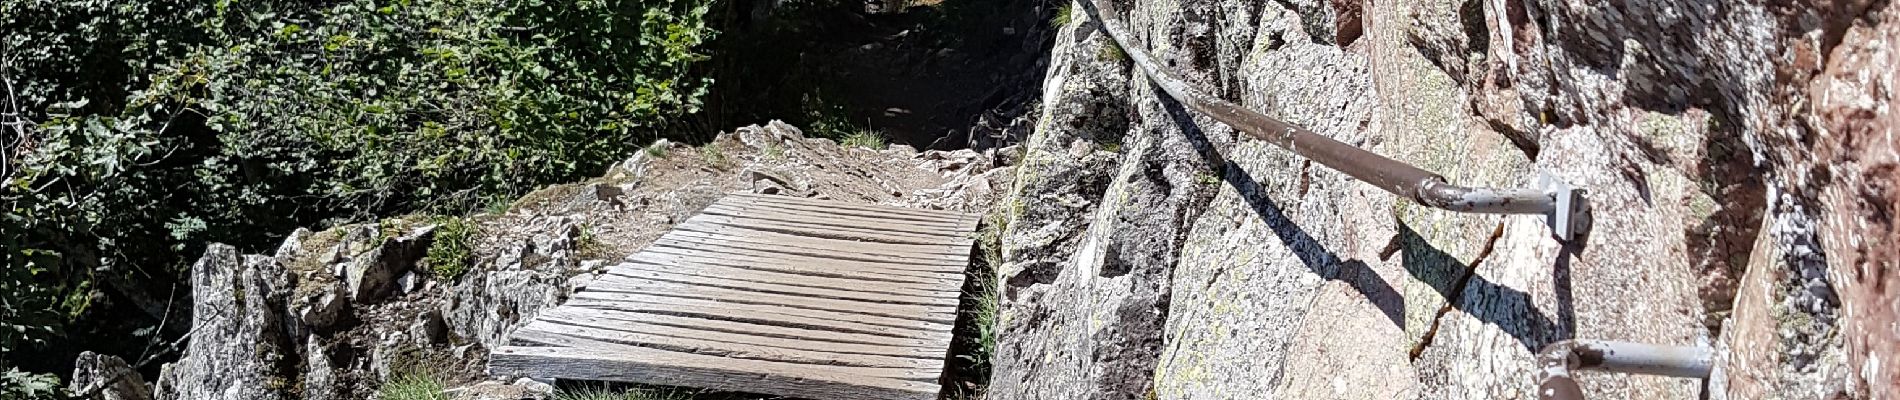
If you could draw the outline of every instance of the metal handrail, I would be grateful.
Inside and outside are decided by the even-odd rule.
[[[1112,5],[1098,3],[1094,0],[1077,0],[1082,6],[1145,75],[1171,97],[1188,107],[1259,140],[1268,142],[1396,195],[1427,206],[1456,212],[1502,214],[1543,214],[1556,237],[1567,241],[1589,231],[1591,210],[1584,191],[1543,175],[1529,188],[1503,189],[1454,185],[1438,174],[1364,150],[1192,89],[1183,81],[1170,76],[1151,60],[1141,47],[1129,45],[1134,43],[1118,21],[1103,17],[1105,8],[1112,12]]]
[[[1713,363],[1713,352],[1705,347],[1664,346],[1624,342],[1579,339],[1561,341],[1545,346],[1536,356],[1539,367],[1536,373],[1538,399],[1548,400],[1580,400],[1584,398],[1580,387],[1571,373],[1577,370],[1595,370],[1701,379],[1709,378]]]

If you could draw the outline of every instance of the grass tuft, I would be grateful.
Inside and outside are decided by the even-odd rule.
[[[1061,6],[1056,9],[1055,14],[1051,22],[1054,26],[1061,27],[1067,25],[1073,21],[1074,1],[1065,1]]]
[[[1128,55],[1123,48],[1111,41],[1106,43],[1098,49],[1097,59],[1102,60],[1120,62],[1124,62],[1129,60]]]
[[[472,257],[472,242],[476,227],[466,219],[453,217],[439,217],[434,221],[438,224],[433,241],[427,251],[424,261],[436,279],[447,281],[453,281],[467,271]]]
[[[380,398],[386,400],[448,400],[448,396],[444,392],[446,388],[441,377],[434,373],[417,370],[397,371],[396,376],[382,386],[379,390]]]
[[[767,144],[765,148],[763,149],[762,154],[765,159],[772,160],[780,160],[784,158],[784,150],[782,146],[775,144]]]
[[[704,162],[711,166],[718,167],[725,166],[729,158],[717,144],[710,143],[700,148],[700,154]]]
[[[664,158],[668,156],[670,149],[670,141],[660,140],[646,147],[644,150],[647,155],[654,158]]]
[[[555,394],[554,400],[690,400],[695,396],[691,393],[675,389],[642,389],[614,390],[604,387],[587,387],[576,389],[563,389]]]
[[[875,130],[859,130],[844,137],[840,143],[845,146],[850,147],[861,147],[876,150],[882,150],[888,147],[883,132]]]

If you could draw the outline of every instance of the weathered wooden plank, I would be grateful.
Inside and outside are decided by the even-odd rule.
[[[628,259],[652,262],[677,262],[697,264],[710,264],[742,268],[768,270],[787,273],[878,281],[904,282],[933,285],[947,285],[955,283],[962,275],[947,273],[852,267],[849,262],[826,260],[822,262],[755,256],[751,255],[660,246],[651,246]]]
[[[729,230],[722,232],[702,232],[694,229],[696,226],[680,226],[665,236],[678,236],[712,240],[720,240],[751,244],[770,244],[817,249],[851,249],[864,252],[915,257],[935,258],[947,256],[951,257],[966,258],[969,254],[965,245],[957,244],[935,245],[915,245],[884,243],[803,236],[763,231]]]
[[[878,349],[890,349],[888,355],[941,358],[947,351],[938,341],[844,332],[834,330],[799,328],[757,323],[705,318],[642,313],[574,307],[558,307],[540,314],[550,319],[563,318],[597,321],[602,326],[645,326],[678,329],[695,332],[713,332],[793,340],[813,346],[863,346],[861,352],[873,353]]]
[[[630,265],[625,267],[619,265],[609,268],[609,274],[601,276],[595,281],[609,283],[638,283],[637,279],[736,289],[754,290],[769,293],[809,296],[819,298],[860,301],[889,304],[907,304],[955,308],[959,303],[959,299],[953,297],[923,296],[859,291],[819,286],[796,285],[767,281],[742,280],[718,276],[707,276],[675,272],[654,268],[635,268]]]
[[[954,244],[955,238],[871,229],[865,229],[843,226],[830,226],[814,224],[790,223],[748,218],[736,218],[722,215],[700,214],[689,219],[687,223],[697,222],[760,230],[789,233],[798,235],[893,243],[914,244]]]
[[[765,351],[773,349],[792,351],[791,357],[809,357],[814,364],[872,366],[892,368],[940,368],[946,352],[942,350],[933,351],[921,346],[897,346],[831,342],[756,335],[751,334],[653,324],[625,319],[560,313],[537,319],[523,330],[536,327],[544,332],[566,334],[611,342],[662,348],[705,348],[709,351],[695,351],[704,355],[726,350],[743,351],[757,347]],[[577,332],[561,327],[542,327],[543,322],[591,328],[599,331]],[[829,362],[837,359],[844,362]]]
[[[879,211],[860,211],[826,205],[796,205],[748,202],[726,202],[722,201],[706,208],[709,210],[748,216],[755,215],[768,215],[780,218],[849,221],[861,221],[891,224],[900,224],[912,227],[937,229],[936,234],[954,232],[962,227],[966,222],[960,218],[954,219],[926,219]]]
[[[603,277],[591,283],[582,293],[599,292],[633,293],[744,304],[776,305],[802,309],[830,311],[853,314],[917,319],[934,322],[953,323],[955,319],[955,312],[942,312],[943,307],[934,307],[926,305],[882,303],[833,299],[773,293],[751,289],[717,287],[708,285],[697,285],[627,277]]]
[[[860,400],[930,400],[936,397],[942,387],[930,378],[921,377],[906,379],[868,376],[865,368],[809,365],[729,358],[635,347],[617,351],[585,350],[568,347],[533,347],[505,346],[490,355],[490,374],[580,380],[640,382],[652,384],[697,387],[720,390],[768,393],[815,399]]]
[[[630,293],[584,291],[573,296],[568,303],[573,306],[606,310],[739,321],[780,326],[827,330],[904,338],[931,340],[946,336],[948,331],[949,325],[921,320],[824,311],[763,304],[745,304]]]
[[[810,218],[795,216],[789,216],[767,212],[742,212],[732,211],[728,208],[707,208],[695,217],[723,216],[758,223],[768,222],[826,229],[857,229],[874,231],[887,234],[899,234],[933,238],[942,238],[953,237],[942,232],[948,229],[933,227],[919,226],[880,220],[872,220],[837,218]]]
[[[714,274],[741,279],[760,279],[816,285],[851,286],[870,291],[912,294],[935,293],[944,290],[945,284],[927,278],[918,280],[890,279],[878,274],[845,272],[846,273],[824,272],[788,271],[767,267],[745,266],[746,262],[733,263],[707,262],[655,254],[637,254],[628,258],[624,263],[647,265],[692,273]],[[894,276],[894,278],[905,278],[905,276]]]
[[[959,263],[968,263],[962,257],[940,256],[929,258],[918,256],[886,255],[845,248],[817,249],[775,244],[748,243],[730,240],[712,240],[671,235],[667,235],[655,240],[654,245],[668,246],[681,248],[714,249],[784,255],[790,255],[814,258],[855,261],[885,265],[891,268],[937,272],[963,271],[967,268]]]
[[[959,221],[975,219],[976,215],[940,210],[927,210],[871,204],[770,195],[743,193],[736,193],[728,198],[756,203],[818,207],[829,209],[856,211],[893,215],[907,217],[951,221]]]
[[[745,337],[751,343],[731,340],[714,340],[717,334],[703,333],[697,337],[657,334],[652,330],[635,330],[589,325],[584,321],[554,318],[538,319],[514,333],[510,339],[516,342],[577,347],[593,350],[619,350],[626,347],[643,347],[672,351],[740,359],[772,361],[820,366],[847,366],[886,369],[873,375],[878,376],[904,378],[910,370],[941,368],[941,359],[934,365],[927,359],[804,349],[780,346],[787,340],[756,337]],[[575,338],[588,340],[584,342],[564,341]]]
[[[922,235],[947,237],[963,231],[964,222],[926,223],[886,218],[880,218],[827,215],[823,213],[776,209],[769,206],[758,206],[746,207],[719,204],[709,207],[702,212],[707,214],[767,219],[781,222],[800,223],[817,223],[830,225],[888,230]]]
[[[625,272],[629,270],[649,271],[734,281],[773,283],[810,287],[827,288],[857,292],[906,296],[955,299],[961,297],[955,292],[946,292],[938,285],[931,285],[828,277],[782,273],[769,271],[698,264],[674,263],[653,263],[633,259],[607,268],[605,273],[634,276]]]
[[[766,252],[766,250],[751,250],[742,246],[703,246],[680,243],[654,241],[654,245],[646,245],[646,250],[663,254],[682,254],[682,256],[701,256],[701,258],[718,258],[735,262],[777,262],[790,265],[815,265],[815,267],[829,267],[838,271],[863,271],[863,273],[883,273],[883,275],[904,275],[904,277],[925,277],[925,279],[959,279],[965,269],[948,265],[908,264],[904,267],[897,267],[897,262],[866,262],[866,260],[845,260],[845,258],[828,258],[793,252]]]

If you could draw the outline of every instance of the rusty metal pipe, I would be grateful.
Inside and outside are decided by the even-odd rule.
[[[1704,347],[1667,346],[1599,340],[1566,340],[1547,345],[1537,355],[1538,369],[1536,373],[1538,399],[1548,400],[1583,400],[1582,392],[1571,372],[1582,370],[1593,370],[1702,379],[1708,378],[1713,365],[1713,352]]]
[[[1544,214],[1555,235],[1566,241],[1588,230],[1590,210],[1583,191],[1546,177],[1539,177],[1537,188],[1499,189],[1453,185],[1440,175],[1359,148],[1307,130],[1193,89],[1184,82],[1167,74],[1133,41],[1118,21],[1103,16],[1113,15],[1112,5],[1094,0],[1077,0],[1084,9],[1120,47],[1138,69],[1172,98],[1193,109],[1256,139],[1268,142],[1396,195],[1427,206],[1458,212],[1504,214]]]

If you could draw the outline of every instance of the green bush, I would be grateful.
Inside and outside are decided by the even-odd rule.
[[[586,177],[659,137],[679,135],[699,109],[709,82],[700,70],[712,0],[594,0],[304,1],[0,0],[0,113],[12,131],[1,134],[0,213],[8,261],[0,279],[0,325],[0,345],[9,358],[19,354],[13,346],[39,344],[63,323],[85,316],[97,282],[125,296],[162,297],[209,241],[226,242],[257,252],[267,249],[293,229],[426,210],[461,212],[542,185]]]
[[[472,244],[476,231],[476,225],[462,218],[440,218],[435,221],[437,225],[434,237],[423,261],[434,277],[441,280],[452,281],[460,277],[471,265]]]

